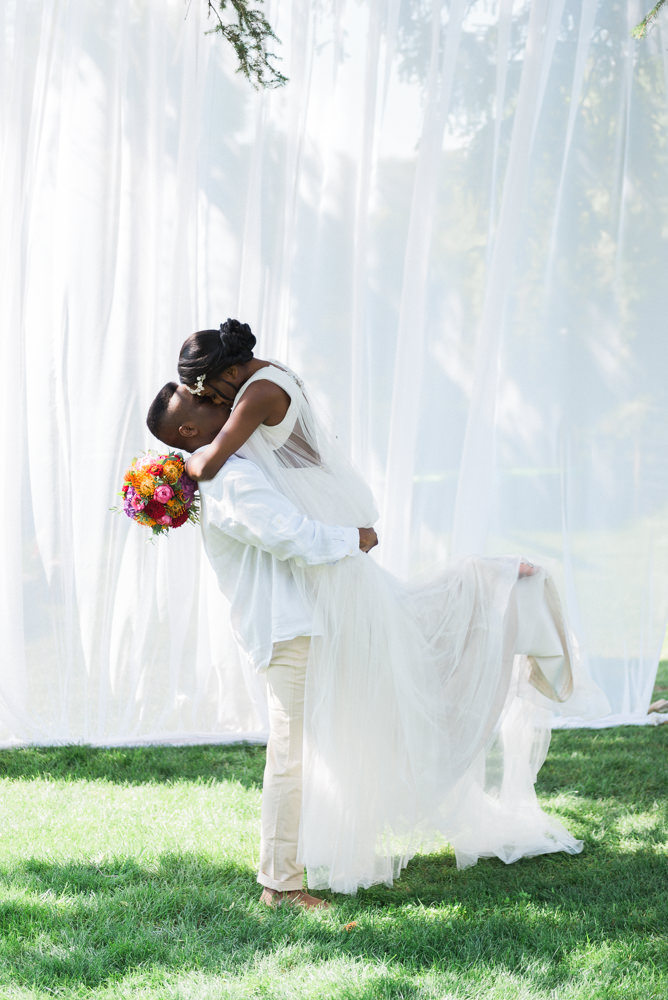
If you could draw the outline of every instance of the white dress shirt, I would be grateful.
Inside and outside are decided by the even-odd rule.
[[[334,563],[347,556],[360,555],[358,528],[333,526],[309,519],[272,486],[260,468],[248,460],[232,455],[213,480],[200,482],[201,526],[206,553],[217,576],[221,591],[230,602],[231,619],[235,637],[257,669],[264,669],[271,660],[273,643],[313,633],[313,615],[309,600],[295,580],[294,566]]]

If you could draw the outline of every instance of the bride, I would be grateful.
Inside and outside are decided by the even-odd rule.
[[[314,600],[317,631],[311,641],[305,694],[304,773],[299,855],[307,869],[309,886],[349,893],[378,882],[390,884],[415,853],[452,844],[459,868],[473,864],[481,857],[497,856],[506,862],[554,851],[580,852],[582,844],[538,805],[533,784],[549,745],[551,708],[567,701],[573,692],[573,653],[555,587],[547,573],[518,556],[495,558],[472,557],[452,563],[431,578],[407,584],[380,568],[372,559],[345,559],[331,566],[297,568],[298,583]],[[371,526],[377,515],[369,489],[331,437],[318,422],[301,379],[279,363],[254,357],[255,338],[247,325],[229,319],[219,330],[195,333],[182,345],[178,375],[192,393],[231,406],[231,416],[212,443],[189,458],[187,471],[196,479],[211,479],[234,452],[258,464],[274,485],[308,516],[329,524]]]

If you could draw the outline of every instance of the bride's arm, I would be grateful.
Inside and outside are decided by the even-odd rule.
[[[272,424],[278,423],[285,416],[289,402],[289,397],[279,386],[267,380],[259,380],[248,387],[239,403],[213,441],[187,460],[186,469],[189,476],[196,480],[208,480],[213,478],[231,455],[235,453],[248,439],[259,425],[266,422]]]

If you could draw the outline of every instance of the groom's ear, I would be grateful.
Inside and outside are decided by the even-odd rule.
[[[199,432],[197,427],[193,423],[189,422],[185,422],[178,426],[179,435],[184,438],[192,438],[197,436]]]

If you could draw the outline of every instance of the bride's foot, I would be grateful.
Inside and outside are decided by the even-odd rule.
[[[538,568],[533,564],[529,562],[521,562],[519,566],[518,577],[519,579],[530,576],[534,575],[537,571]]]
[[[325,909],[330,907],[329,902],[313,896],[306,892],[301,890],[295,890],[281,891],[265,887],[259,900],[266,905],[274,908],[284,904],[294,905],[307,909]]]

